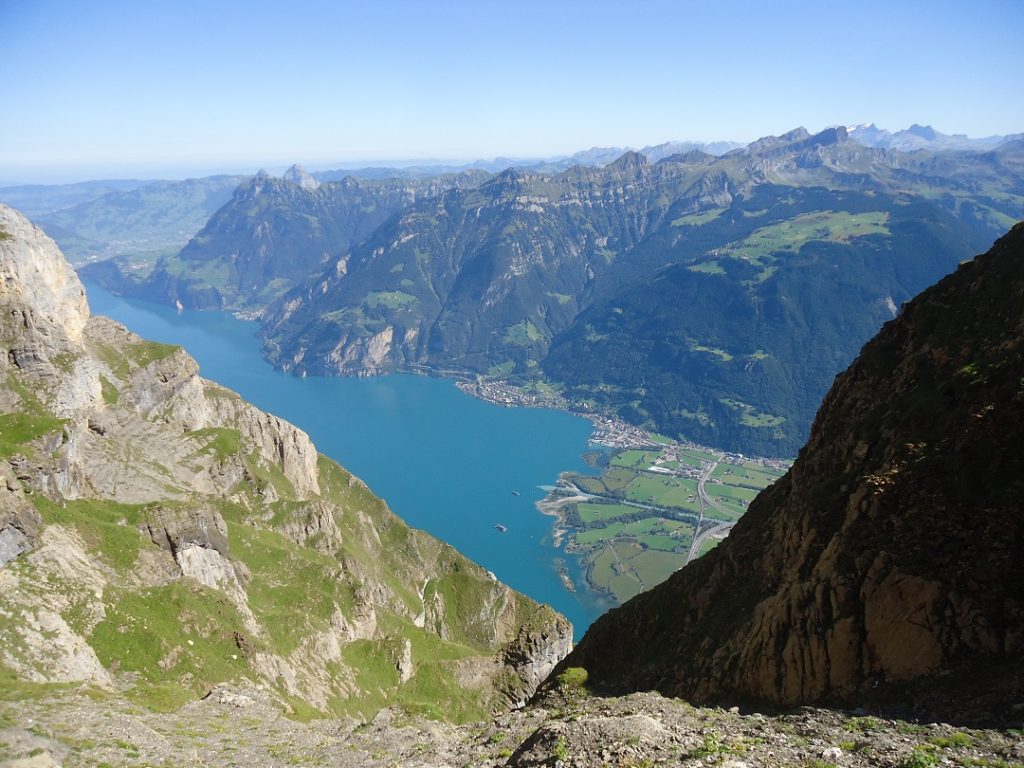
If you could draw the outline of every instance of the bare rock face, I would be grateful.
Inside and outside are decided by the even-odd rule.
[[[821,407],[809,440],[789,474],[759,496],[724,543],[656,588],[602,617],[562,665],[587,667],[592,682],[611,690],[654,689],[704,702],[747,701],[792,704],[829,700],[860,703],[873,697],[941,715],[952,707],[971,707],[981,720],[1024,697],[1024,505],[1024,304],[1024,225],[1018,225],[991,249],[916,298],[867,345],[852,366],[838,378]]]
[[[38,529],[41,522],[39,516],[30,503],[6,487],[0,487],[0,566],[32,548],[38,534]]]
[[[31,313],[44,322],[59,329],[73,341],[80,341],[89,311],[84,289],[73,269],[68,264],[52,239],[11,208],[0,204],[0,302],[31,308]],[[24,322],[31,322],[27,316]]]
[[[566,657],[572,649],[572,626],[564,620],[553,625],[534,627],[525,626],[521,628],[515,639],[504,648],[499,662],[514,671],[516,682],[506,693],[515,705],[522,706],[548,677],[562,659]]]
[[[149,514],[145,527],[153,542],[175,555],[181,550],[191,547],[198,547],[215,551],[222,555],[227,555],[228,551],[227,527],[221,515],[215,510],[205,507],[194,507],[185,509],[158,507]]]

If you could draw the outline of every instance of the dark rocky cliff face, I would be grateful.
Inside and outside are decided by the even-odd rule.
[[[1024,224],[1019,224],[991,249],[917,297],[866,346],[852,366],[836,380],[819,411],[808,443],[789,474],[759,496],[728,539],[710,554],[598,621],[561,667],[585,666],[594,685],[616,691],[652,689],[702,702],[756,702],[788,705],[820,701],[895,704],[914,712],[955,713],[975,720],[1000,719],[1024,698],[1024,457]]]

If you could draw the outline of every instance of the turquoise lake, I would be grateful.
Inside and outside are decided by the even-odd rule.
[[[593,427],[584,419],[553,410],[499,407],[464,394],[448,380],[411,375],[393,375],[369,378],[298,378],[273,369],[261,356],[257,323],[239,320],[229,313],[185,311],[116,296],[92,284],[86,284],[92,312],[113,318],[146,339],[182,345],[199,362],[201,374],[234,390],[254,404],[305,429],[320,450],[363,479],[403,520],[444,540],[518,590],[557,609],[573,622],[577,638],[610,604],[587,590],[577,558],[551,546],[552,519],[539,513],[534,504],[545,495],[540,486],[553,484],[562,470],[590,471],[581,459]],[[564,588],[556,569],[556,558],[562,558],[578,588],[575,594]],[[494,528],[499,523],[508,527],[507,533]]]

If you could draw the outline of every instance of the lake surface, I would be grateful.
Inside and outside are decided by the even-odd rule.
[[[516,589],[555,608],[573,622],[577,637],[610,605],[588,591],[576,558],[550,546],[552,519],[539,513],[534,505],[545,495],[539,486],[553,484],[562,470],[589,471],[582,459],[593,426],[582,418],[554,410],[498,407],[460,392],[451,381],[412,375],[393,375],[369,378],[298,378],[273,369],[261,356],[256,322],[240,321],[227,312],[177,311],[170,307],[119,297],[87,282],[91,311],[114,318],[145,339],[181,345],[198,361],[202,375],[240,393],[246,400],[299,426],[309,434],[320,450],[360,477],[405,521],[446,541]],[[555,558],[563,558],[579,592],[566,591],[557,574]],[[503,534],[494,527],[499,523],[509,527]]]

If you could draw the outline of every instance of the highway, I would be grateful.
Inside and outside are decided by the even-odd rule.
[[[712,534],[731,529],[733,523],[729,522],[715,521],[715,525],[702,532],[700,530],[704,520],[705,510],[709,508],[728,514],[716,503],[710,498],[705,489],[705,484],[717,467],[721,454],[715,461],[710,462],[698,481],[697,490],[699,505],[699,512],[698,521],[694,531],[694,538],[688,551],[685,565],[695,559],[703,542]]]

